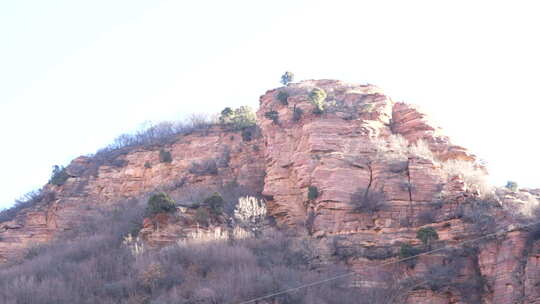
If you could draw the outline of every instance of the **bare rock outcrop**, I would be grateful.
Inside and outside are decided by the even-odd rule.
[[[446,136],[442,136],[439,131],[426,123],[422,114],[402,103],[395,103],[374,86],[353,86],[334,81],[324,80],[303,82],[280,89],[289,92],[288,105],[284,105],[275,99],[279,90],[271,90],[261,97],[261,104],[258,114],[266,145],[267,172],[263,194],[269,197],[269,208],[280,224],[289,226],[301,224],[310,225],[306,228],[316,234],[332,234],[371,229],[389,229],[401,227],[400,222],[405,221],[422,210],[421,205],[433,202],[446,185],[456,185],[441,170],[440,165],[432,160],[410,155],[392,157],[392,153],[399,154],[404,151],[389,151],[381,154],[380,140],[400,134],[410,145],[421,139],[425,140],[434,154],[441,160],[458,159],[475,160],[464,148],[459,154]],[[351,199],[357,191],[377,192],[384,196],[388,206],[382,212],[368,216],[364,213],[353,212],[355,207]],[[328,94],[328,107],[322,115],[313,113],[314,108],[309,99],[309,92],[315,87],[323,88]],[[447,187],[447,195],[462,195],[464,188]],[[310,186],[317,188],[320,195],[314,199],[308,199],[307,193]],[[277,111],[279,118],[277,122],[264,118],[269,111]],[[303,114],[300,119],[293,119],[293,115],[300,108]]]
[[[189,185],[207,189],[215,189],[233,183],[261,192],[265,170],[262,155],[260,138],[255,138],[250,141],[244,141],[238,132],[228,132],[216,127],[207,131],[179,137],[177,141],[170,145],[131,149],[116,155],[114,159],[103,160],[99,157],[90,157],[82,156],[73,160],[66,170],[71,177],[61,186],[46,185],[45,189],[55,193],[55,199],[23,210],[12,221],[0,223],[0,260],[19,257],[29,248],[51,240],[59,233],[84,224],[85,218],[93,215],[94,207],[105,207],[120,201],[126,201],[153,191],[173,191]],[[161,162],[159,158],[160,149],[171,153],[172,162]],[[193,169],[194,164],[210,163],[210,168],[205,172]]]

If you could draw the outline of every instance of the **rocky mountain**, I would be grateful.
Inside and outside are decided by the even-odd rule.
[[[353,273],[347,287],[352,289],[393,291],[376,303],[540,303],[540,230],[533,222],[540,219],[536,210],[540,197],[540,190],[495,188],[486,183],[487,170],[479,160],[465,148],[457,146],[416,107],[393,100],[376,86],[350,84],[334,80],[309,80],[268,91],[261,97],[257,117],[257,126],[235,130],[222,123],[175,136],[173,140],[145,146],[129,146],[75,159],[65,170],[66,180],[58,185],[47,184],[33,203],[0,221],[0,259],[8,268],[23,262],[33,247],[54,242],[85,227],[87,220],[100,216],[100,211],[128,204],[134,199],[145,200],[153,193],[164,191],[177,202],[176,211],[149,214],[137,224],[138,243],[149,251],[176,245],[201,233],[233,238],[235,226],[231,215],[239,194],[257,196],[265,201],[268,215],[261,233],[250,237],[262,237],[270,231],[279,231],[291,239],[310,240],[310,267],[316,270],[332,265],[341,265]],[[218,193],[229,203],[219,215],[203,198],[214,192]],[[259,303],[288,303],[282,299],[264,299]],[[307,303],[335,303],[330,301],[303,300]]]

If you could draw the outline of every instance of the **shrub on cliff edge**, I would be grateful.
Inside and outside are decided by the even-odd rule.
[[[203,204],[208,206],[215,215],[219,215],[223,212],[223,208],[225,204],[225,200],[223,198],[219,193],[215,192],[213,195],[207,198],[203,201]]]
[[[215,159],[206,159],[200,162],[193,162],[189,170],[190,173],[193,174],[201,176],[204,175],[217,175],[218,173],[218,165]]]
[[[314,114],[322,114],[324,110],[324,102],[327,98],[327,94],[325,90],[320,88],[315,88],[310,92],[309,97],[311,101],[311,102],[315,107],[313,111]]]
[[[242,106],[233,110],[229,107],[225,108],[221,113],[219,118],[219,122],[224,126],[228,126],[231,130],[236,131],[242,130],[256,125],[256,116],[253,110],[248,106]]]
[[[23,209],[32,207],[39,203],[48,203],[54,201],[56,198],[55,192],[46,192],[41,189],[36,191],[32,191],[24,195],[20,198],[16,200],[14,206],[8,209],[2,210],[0,212],[0,222],[8,221],[14,219],[17,214]]]
[[[401,244],[399,254],[400,259],[404,259],[405,260],[401,262],[403,262],[407,265],[412,268],[416,265],[417,259],[416,255],[422,253],[422,250],[418,248],[411,246],[410,244],[404,243],[405,244]]]
[[[279,122],[279,113],[277,111],[273,110],[265,113],[264,116],[268,119],[273,120],[271,121],[275,124],[278,124]]]
[[[285,91],[279,91],[276,97],[283,105],[288,105],[288,100],[289,94]]]
[[[508,181],[506,185],[504,186],[508,189],[513,192],[517,192],[518,188],[518,186],[517,182],[512,181]]]
[[[433,227],[424,227],[426,228],[421,228],[417,231],[417,235],[415,236],[428,248],[432,247],[431,246],[431,241],[439,239],[438,233],[436,231]]]
[[[354,208],[353,212],[363,212],[372,213],[377,212],[381,210],[385,207],[386,203],[386,198],[383,192],[379,191],[371,190],[369,191],[365,189],[360,189],[351,195],[351,203]]]
[[[294,80],[294,74],[292,72],[288,71],[286,71],[281,77],[281,81],[280,81],[283,85],[287,85]]]
[[[55,165],[54,167],[53,165],[53,170],[52,175],[49,181],[49,184],[60,186],[64,184],[70,176],[67,174],[66,169],[62,166]]]
[[[161,192],[162,193],[155,194],[150,197],[148,201],[147,211],[150,215],[154,215],[160,213],[166,213],[174,211],[176,209],[174,201],[165,193]]]
[[[172,157],[170,152],[162,149],[159,152],[159,156],[160,162],[165,163],[171,163],[172,161]]]

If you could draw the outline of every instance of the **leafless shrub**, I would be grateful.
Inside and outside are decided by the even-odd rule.
[[[216,165],[220,168],[226,168],[229,166],[230,158],[230,151],[227,145],[221,152],[219,156],[216,160]]]
[[[459,263],[454,262],[444,265],[436,265],[432,266],[425,272],[421,278],[425,287],[435,292],[444,292],[453,289],[453,282],[458,274],[460,269],[463,266]]]
[[[86,170],[85,174],[96,174],[99,167],[103,165],[107,165],[120,167],[125,165],[125,161],[121,159],[121,156],[126,155],[131,149],[139,147],[148,148],[154,146],[161,146],[174,143],[180,135],[186,135],[198,131],[205,135],[212,126],[217,124],[216,119],[204,114],[193,114],[184,121],[173,121],[163,122],[155,124],[151,123],[146,123],[138,130],[133,133],[127,133],[119,136],[109,145],[97,151],[92,157],[92,166]]]
[[[41,190],[32,191],[27,193],[20,198],[16,200],[14,206],[8,209],[0,211],[0,222],[10,221],[15,218],[15,217],[21,210],[35,206],[40,203],[46,204],[55,200],[56,196],[54,192],[47,191],[40,189]]]
[[[339,261],[344,261],[350,258],[355,258],[359,257],[366,258],[372,260],[384,260],[396,256],[395,250],[390,246],[365,246],[361,244],[355,244],[357,243],[350,244],[346,238],[338,236],[334,236],[330,243],[330,247],[334,256],[336,256]]]
[[[389,164],[389,168],[390,172],[398,174],[401,173],[406,172],[408,168],[408,162],[406,161],[394,161],[396,162],[392,162]]]
[[[379,137],[372,139],[373,146],[376,152],[376,158],[380,160],[387,161],[406,161],[408,153],[408,141],[403,136],[393,134],[386,138]]]
[[[514,192],[506,187],[501,188],[497,188],[494,194],[495,198],[500,202],[505,211],[511,214],[515,218],[524,221],[536,216],[535,213],[536,209],[540,206],[540,197],[529,191],[531,190],[519,191]]]
[[[182,129],[186,129],[191,131],[189,132],[192,132],[198,130],[206,130],[217,123],[217,118],[215,117],[211,117],[207,114],[203,113],[198,113],[200,114],[192,114],[188,117],[188,121],[187,126],[185,125],[179,128]]]
[[[385,196],[382,191],[364,189],[360,189],[351,195],[351,203],[354,207],[354,212],[363,212],[372,213],[377,212],[383,209],[387,204]]]
[[[171,143],[176,135],[185,134],[192,132],[195,130],[202,130],[207,128],[210,124],[209,120],[202,116],[195,116],[190,117],[188,123],[176,122],[164,122],[156,124],[152,124],[148,123],[139,130],[132,134],[123,134],[116,138],[112,144],[104,149],[111,150],[119,149],[125,147],[158,145]]]
[[[420,157],[435,162],[435,157],[429,146],[429,145],[425,140],[421,139],[419,139],[413,144],[408,147],[408,150],[410,155]]]
[[[424,278],[428,287],[433,291],[441,291],[444,287],[448,287],[456,277],[459,273],[459,272],[463,267],[463,261],[458,257],[454,256],[449,258],[449,262],[445,264],[434,265],[429,268],[424,274]]]
[[[530,218],[527,219],[527,224],[531,225],[528,230],[529,230],[529,239],[532,240],[536,240],[540,239],[540,207],[536,205],[536,207],[532,209]],[[540,280],[540,275],[539,278]]]
[[[429,203],[429,206],[434,209],[441,209],[444,205],[444,199],[442,197],[438,197],[433,201]]]
[[[71,236],[67,235],[60,241],[34,249],[28,254],[28,259],[22,263],[14,265],[5,265],[0,272],[0,303],[117,303],[122,299],[126,299],[130,290],[135,292],[136,286],[126,278],[133,274],[132,264],[134,259],[128,249],[123,247],[121,243],[121,236],[130,232],[132,219],[138,221],[142,220],[137,214],[142,208],[135,204],[115,210],[105,210],[93,219],[93,229],[77,229]],[[113,286],[116,281],[120,286]]]
[[[159,281],[161,279],[164,277],[164,272],[160,264],[156,263],[153,263],[147,266],[142,272],[139,277],[142,286],[146,288],[151,291],[152,290],[156,288]]]
[[[496,208],[500,208],[497,203],[489,200],[481,199],[472,199],[467,203],[461,205],[460,215],[463,221],[473,224],[472,227],[474,231],[480,234],[492,233],[497,230],[497,222],[495,219],[494,215]]]
[[[293,108],[293,113],[292,120],[296,122],[300,121],[303,115],[303,110],[301,108],[297,108],[295,104],[294,110]]]
[[[486,197],[493,193],[493,189],[487,181],[487,175],[480,167],[476,166],[473,162],[461,160],[449,160],[441,164],[443,170],[446,174],[449,179],[455,176],[461,176],[463,179],[468,189],[475,191],[482,197]]]
[[[263,200],[260,200],[255,197],[246,196],[239,198],[238,202],[234,210],[234,217],[240,224],[242,226],[250,230],[256,234],[262,229],[263,223],[267,213],[266,204]]]
[[[317,245],[309,238],[304,238],[300,243],[277,232],[264,234],[260,237],[242,240],[213,242],[185,246],[173,245],[157,250],[145,250],[135,255],[124,243],[125,237],[142,222],[146,199],[116,204],[114,208],[93,210],[85,228],[73,230],[70,234],[34,251],[27,259],[17,264],[0,266],[0,303],[64,304],[71,303],[91,304],[89,303],[239,303],[253,298],[347,273],[348,269],[339,266],[323,265],[313,269],[313,263],[318,257]],[[352,282],[347,276],[321,285],[316,288],[307,288],[300,291],[280,294],[271,300],[277,303],[323,304],[384,303],[383,299],[394,298],[399,290],[390,285],[372,288],[350,288]]]
[[[307,216],[304,222],[299,224],[304,226],[310,236],[313,235],[315,222],[316,216],[315,212],[313,209],[309,209],[307,212]]]
[[[409,181],[402,181],[399,185],[401,190],[403,191],[412,193],[416,191],[416,186],[412,183]]]
[[[436,217],[437,213],[433,210],[429,209],[421,212],[418,216],[418,221],[419,225],[424,225],[428,224],[433,223],[436,221]]]
[[[410,217],[406,216],[399,218],[399,225],[402,227],[412,227],[413,225],[413,223]]]
[[[213,159],[207,159],[200,162],[193,162],[191,167],[190,167],[189,171],[191,174],[200,175],[216,175],[218,172],[218,167],[216,161]]]
[[[460,279],[460,274],[465,264],[465,260],[472,255],[477,255],[474,248],[468,248],[464,249],[456,249],[443,251],[446,255],[444,264],[432,265],[423,275],[421,279],[426,287],[436,292],[442,292],[451,290],[455,290],[461,296],[461,300],[465,303],[477,303],[481,302],[480,296],[483,292],[484,288],[484,282],[479,272],[472,272],[466,280]]]
[[[390,171],[394,173],[399,173],[404,172],[407,168],[408,158],[413,157],[419,157],[430,160],[433,162],[437,161],[427,142],[421,139],[410,145],[406,138],[398,134],[393,134],[387,137],[378,137],[371,140],[376,155],[372,161],[382,161],[392,163]]]

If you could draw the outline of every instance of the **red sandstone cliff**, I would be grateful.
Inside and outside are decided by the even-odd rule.
[[[525,209],[538,203],[539,192],[530,191],[512,193],[501,189],[496,196],[482,181],[487,172],[466,149],[455,145],[416,108],[400,102],[394,102],[379,89],[370,85],[354,85],[332,80],[312,80],[269,91],[261,97],[257,117],[262,136],[244,142],[239,133],[226,131],[216,127],[205,133],[180,136],[175,143],[164,147],[134,149],[118,156],[122,166],[98,164],[96,158],[78,157],[66,170],[71,176],[63,186],[46,186],[47,190],[56,193],[54,200],[23,210],[12,221],[0,223],[0,260],[15,259],[30,246],[51,240],[56,236],[81,224],[85,216],[93,212],[89,206],[111,204],[157,190],[180,191],[185,185],[216,189],[232,183],[246,187],[266,197],[269,213],[279,228],[290,231],[296,236],[310,236],[320,243],[320,259],[329,262],[342,259],[358,274],[357,285],[372,286],[388,283],[383,273],[391,273],[402,279],[431,276],[431,281],[437,281],[435,270],[449,273],[437,274],[453,283],[440,286],[407,285],[408,303],[533,303],[540,302],[537,286],[540,282],[540,241],[532,239],[526,230],[506,229],[519,223],[510,210]],[[188,210],[182,217],[170,216],[145,220],[142,235],[150,246],[161,246],[185,237],[198,224]],[[389,264],[398,258],[401,244],[420,245],[415,233],[422,227],[434,227],[439,234],[438,247],[448,246],[447,250],[416,258],[414,263]],[[192,174],[189,169],[193,163],[209,159],[225,162],[212,174]],[[324,113],[314,113],[309,94],[314,87],[325,89],[327,95]],[[358,195],[384,199],[384,204],[371,209],[361,208],[353,203]],[[459,243],[495,232],[499,233],[479,242],[476,248],[465,248]],[[173,162],[159,163],[159,149],[170,150]],[[484,214],[473,208],[478,201],[488,201],[492,206]],[[289,94],[286,105],[275,97],[280,90]],[[309,187],[317,188],[317,197],[308,197]],[[223,221],[218,220],[212,227],[224,228]],[[267,113],[277,113],[277,119],[269,119]]]

